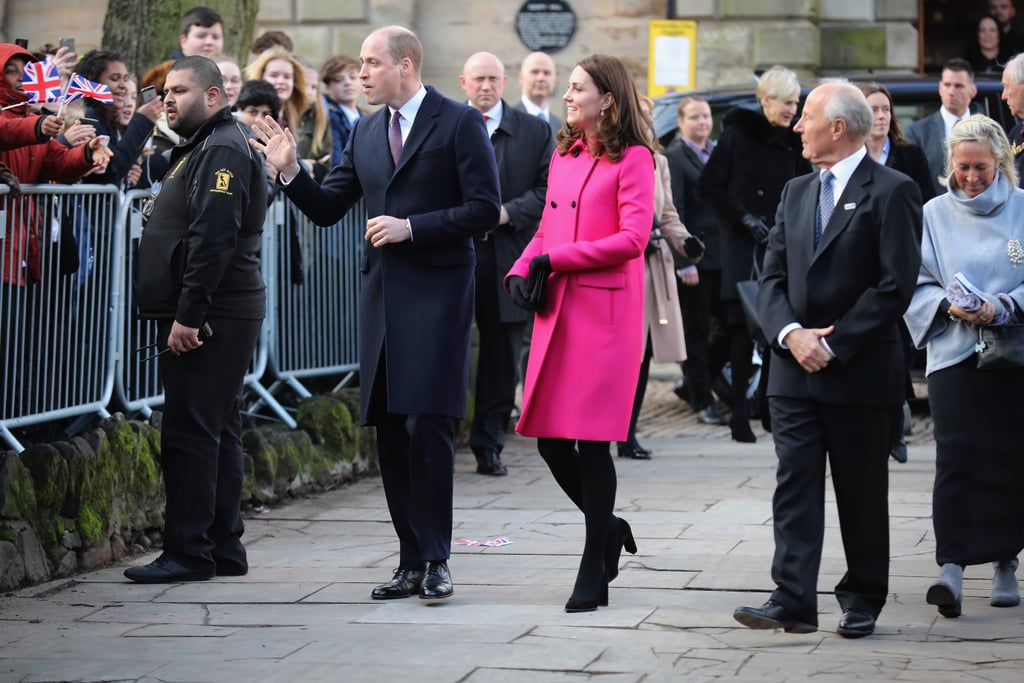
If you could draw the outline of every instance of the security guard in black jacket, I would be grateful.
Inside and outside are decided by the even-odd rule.
[[[266,299],[258,255],[267,201],[262,158],[248,145],[246,129],[229,113],[218,66],[206,57],[189,56],[175,62],[166,77],[164,105],[170,127],[186,139],[171,152],[170,169],[150,204],[138,256],[137,297],[140,317],[158,320],[158,341],[165,402],[161,433],[162,464],[167,497],[163,554],[151,564],[126,570],[124,575],[135,582],[157,583],[200,580],[216,575],[243,575],[248,571],[240,510],[243,475],[243,455],[239,407],[243,380],[254,351],[265,310]]]

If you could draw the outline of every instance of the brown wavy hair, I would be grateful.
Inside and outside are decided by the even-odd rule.
[[[893,144],[898,145],[905,145],[910,144],[903,138],[902,129],[895,110],[895,105],[893,97],[890,91],[882,84],[875,82],[861,84],[860,89],[866,97],[870,95],[878,93],[883,95],[887,98],[890,108],[890,123],[888,136]]]
[[[580,61],[577,65],[588,74],[601,94],[611,93],[613,102],[598,120],[595,138],[589,141],[592,153],[596,156],[605,155],[612,163],[621,160],[626,148],[633,145],[642,145],[653,152],[647,125],[642,115],[634,82],[627,69],[620,59],[609,55],[595,54]],[[557,136],[557,153],[564,156],[575,142],[584,136],[582,129],[564,124]]]

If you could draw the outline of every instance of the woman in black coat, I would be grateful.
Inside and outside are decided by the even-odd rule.
[[[737,282],[752,279],[755,248],[760,260],[769,229],[773,225],[782,190],[788,179],[811,172],[811,165],[803,158],[800,138],[791,129],[799,105],[800,85],[794,72],[780,66],[773,66],[760,77],[756,92],[762,111],[737,108],[727,113],[723,121],[724,129],[700,179],[698,191],[702,199],[714,208],[719,217],[722,267],[721,301],[730,339],[730,363],[732,371],[732,414],[730,425],[733,440],[753,443],[756,439],[749,423],[746,393],[752,370],[751,362],[753,345],[736,289]]]

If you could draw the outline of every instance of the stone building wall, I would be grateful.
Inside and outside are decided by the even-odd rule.
[[[918,57],[917,0],[683,0],[676,0],[675,17],[698,21],[697,90],[751,82],[753,70],[781,62],[805,75],[865,70],[906,71],[916,70]],[[463,97],[457,81],[464,59],[479,49],[494,52],[505,62],[510,78],[508,97],[513,98],[518,89],[515,78],[521,59],[529,50],[519,40],[513,23],[523,0],[483,3],[448,0],[347,0],[327,3],[319,0],[262,0],[256,32],[277,28],[291,34],[299,54],[318,64],[334,53],[357,55],[361,41],[371,29],[388,24],[406,25],[419,33],[425,49],[424,80],[451,97]],[[553,54],[560,76],[555,94],[560,95],[570,69],[583,56],[597,51],[619,55],[628,62],[642,88],[646,86],[647,21],[666,17],[666,0],[567,0],[577,16],[577,29],[568,47]],[[100,43],[104,0],[84,0],[70,4],[53,0],[0,0],[2,39],[9,41],[23,35],[37,45],[62,35],[75,35],[81,52]]]

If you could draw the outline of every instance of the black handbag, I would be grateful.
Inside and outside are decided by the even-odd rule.
[[[982,369],[999,369],[1024,367],[1024,324],[1008,324],[997,326],[984,326],[978,328],[978,342],[975,347],[977,354],[977,368]]]
[[[746,321],[748,333],[755,343],[761,345],[766,344],[766,340],[757,311],[757,296],[759,288],[760,266],[757,247],[755,245],[753,257],[752,279],[738,281],[736,285],[737,293]]]

